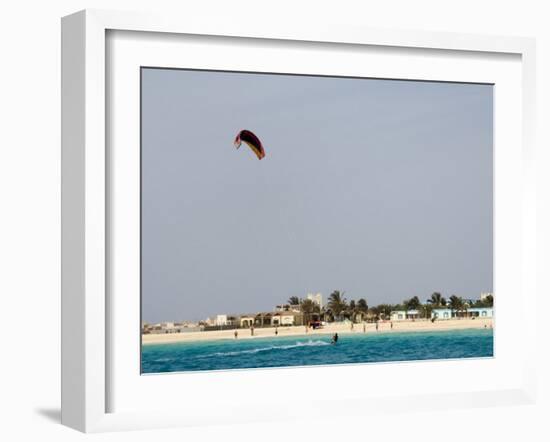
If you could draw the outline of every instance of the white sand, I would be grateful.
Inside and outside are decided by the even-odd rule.
[[[438,331],[473,328],[493,328],[493,318],[465,319],[437,320],[433,323],[429,320],[403,321],[394,321],[392,329],[390,321],[379,322],[378,332],[374,323],[364,324],[353,324],[353,330],[350,323],[336,322],[316,330],[308,329],[304,326],[284,326],[278,327],[278,336],[310,336],[335,333],[344,334],[355,333],[353,334],[388,332]],[[143,344],[183,342],[228,339],[235,339],[234,334],[235,330],[225,330],[221,331],[203,331],[183,333],[157,334],[147,334],[142,337]],[[239,339],[252,339],[260,337],[275,337],[275,327],[268,328],[255,328],[253,337],[249,329],[237,329]]]

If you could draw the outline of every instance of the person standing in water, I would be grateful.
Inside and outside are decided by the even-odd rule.
[[[335,333],[332,338],[332,342],[330,343],[335,344],[336,344],[338,340],[338,333]]]

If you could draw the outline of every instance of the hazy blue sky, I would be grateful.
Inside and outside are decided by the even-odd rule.
[[[200,319],[217,314],[269,310],[293,295],[303,297],[309,292],[322,292],[325,298],[334,289],[345,290],[347,299],[365,297],[369,304],[396,303],[417,294],[423,302],[434,291],[476,299],[482,291],[492,291],[492,86],[462,84],[146,69],[142,70],[142,319],[153,322],[165,320]],[[235,151],[232,142],[238,131],[246,128],[259,135],[267,155],[261,162],[245,145]]]

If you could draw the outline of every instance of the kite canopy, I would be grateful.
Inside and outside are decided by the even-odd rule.
[[[265,152],[262,144],[258,137],[255,134],[248,130],[241,130],[237,135],[234,141],[234,146],[238,149],[243,141],[245,142],[256,155],[258,158],[260,160],[265,157]]]

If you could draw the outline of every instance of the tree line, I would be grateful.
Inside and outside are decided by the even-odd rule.
[[[355,321],[359,317],[363,320],[371,320],[388,319],[392,311],[418,311],[420,317],[429,318],[433,309],[438,308],[447,308],[457,312],[465,312],[470,308],[493,307],[494,298],[490,294],[482,300],[470,301],[455,295],[450,296],[448,300],[442,296],[440,292],[434,292],[423,304],[418,296],[414,296],[398,304],[390,304],[386,303],[370,306],[365,298],[353,299],[348,300],[345,296],[345,292],[336,289],[329,295],[327,304],[321,309],[317,303],[310,299],[301,299],[296,296],[292,296],[287,301],[289,305],[298,306],[303,314],[306,322],[310,322],[313,318],[319,318],[328,322],[339,321],[347,319]]]

